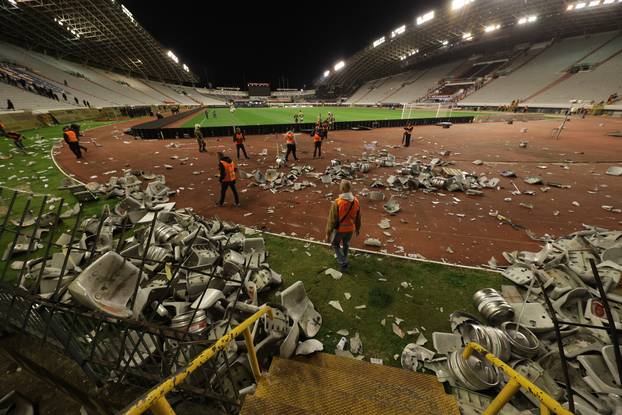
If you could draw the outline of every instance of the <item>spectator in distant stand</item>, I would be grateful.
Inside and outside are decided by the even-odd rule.
[[[199,148],[199,152],[206,152],[206,145],[204,137],[201,130],[200,124],[195,124],[194,133],[194,135],[197,141]]]
[[[64,101],[67,101],[67,97],[65,93],[62,93],[62,98],[63,96]]]
[[[404,131],[402,139],[402,143],[404,147],[408,147],[410,146],[411,136],[413,129],[413,128],[412,124],[408,123],[404,129]]]
[[[15,110],[15,108],[13,102],[12,103],[11,99],[7,99],[7,109],[10,110]]]
[[[249,158],[246,152],[244,142],[245,144],[245,135],[238,126],[237,128],[236,126],[235,132],[233,136],[233,140],[236,145],[237,158],[239,161],[240,157],[240,150],[242,151],[246,159],[250,159]]]
[[[79,107],[79,101],[77,97],[74,97],[74,100],[77,106],[78,105]]]
[[[67,80],[64,80],[64,85],[67,86],[68,86],[68,84]]]
[[[164,118],[164,117],[161,112],[157,111],[156,114],[156,118],[159,120]]]

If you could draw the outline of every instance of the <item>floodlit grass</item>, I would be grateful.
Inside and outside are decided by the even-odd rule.
[[[299,280],[303,281],[308,295],[323,318],[323,326],[317,338],[323,342],[325,351],[332,353],[341,336],[335,333],[341,329],[349,330],[349,338],[359,331],[363,346],[363,352],[367,360],[371,357],[382,358],[387,365],[400,365],[399,360],[394,360],[394,355],[401,353],[405,345],[416,341],[416,336],[408,335],[403,339],[393,333],[392,325],[396,317],[405,320],[400,325],[404,332],[418,328],[429,341],[425,346],[432,349],[432,332],[437,331],[450,332],[448,317],[455,309],[477,313],[472,301],[473,292],[485,287],[500,289],[503,279],[499,274],[377,255],[359,253],[352,257],[350,268],[339,281],[323,273],[330,266],[338,270],[332,251],[327,247],[273,236],[265,235],[267,248],[270,254],[268,261],[271,267],[283,274],[284,288]],[[340,312],[327,303],[332,300],[339,300],[344,312]],[[343,294],[347,292],[352,296],[349,301]],[[408,289],[401,286],[404,282],[409,284]],[[354,308],[365,304],[364,310]],[[270,299],[280,304],[280,300]],[[380,325],[384,318],[385,326]]]
[[[327,247],[264,234],[269,254],[268,262],[277,271],[283,274],[284,288],[299,280],[303,281],[308,294],[323,318],[323,325],[318,337],[324,343],[325,351],[333,353],[340,336],[335,333],[341,329],[348,329],[351,335],[358,331],[362,339],[365,357],[381,357],[386,364],[399,365],[392,357],[400,353],[406,344],[415,341],[415,337],[407,335],[403,340],[393,333],[391,325],[395,317],[405,320],[400,326],[405,331],[419,328],[428,340],[427,347],[432,348],[432,331],[449,331],[448,314],[458,309],[475,312],[472,302],[472,294],[478,289],[485,287],[499,288],[503,280],[499,275],[482,271],[465,269],[376,255],[359,254],[351,258],[351,268],[339,281],[323,274],[328,267],[336,267],[332,252]],[[0,161],[0,186],[19,188],[37,193],[45,193],[66,199],[67,209],[76,202],[68,191],[61,191],[57,189],[64,176],[54,165],[50,157],[50,148],[62,134],[59,126],[24,132],[28,139],[25,143],[30,154],[15,153],[10,139],[0,139],[0,153],[13,155],[13,159]],[[116,204],[117,199],[92,202],[85,206],[83,217],[98,215],[105,203]],[[6,191],[0,197],[0,220],[4,220],[11,193]],[[16,204],[12,218],[18,220],[27,198],[22,196]],[[12,235],[6,232],[0,239],[0,255],[12,240]],[[57,232],[70,231],[75,222],[75,217],[64,221]],[[33,199],[30,209],[37,213],[43,200],[38,197]],[[339,300],[344,310],[343,314],[327,304],[332,300]],[[84,122],[83,129],[92,128],[106,123]],[[5,278],[14,278],[18,273],[8,271]],[[6,264],[0,261],[0,277]],[[48,212],[51,204],[58,206],[56,201],[43,207]],[[349,301],[344,296],[345,291],[352,295]],[[408,288],[401,287],[402,281],[410,284]],[[366,309],[355,309],[359,305],[365,305]],[[384,318],[386,322],[384,328],[380,323]]]
[[[385,108],[327,107],[306,107],[304,108],[238,108],[235,112],[231,113],[228,108],[219,108],[215,109],[217,117],[213,117],[214,109],[209,109],[209,119],[205,118],[204,110],[182,126],[187,127],[194,127],[196,123],[204,127],[261,125],[268,124],[294,124],[294,114],[299,111],[303,111],[305,124],[317,121],[319,115],[325,119],[329,111],[333,113],[336,121],[359,121],[400,119],[402,114],[401,107],[393,110]],[[410,118],[434,118],[437,114],[436,110],[413,110]],[[452,116],[474,116],[482,113],[470,111],[453,111]],[[439,117],[445,117],[449,115],[446,110],[441,110]]]

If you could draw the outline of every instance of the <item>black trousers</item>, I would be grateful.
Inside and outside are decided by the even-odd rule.
[[[239,204],[239,198],[236,186],[236,182],[234,181],[230,181],[232,182],[221,182],[221,192],[219,204],[222,206],[224,203],[226,192],[228,187],[229,188],[230,187],[233,193],[234,197],[234,201],[236,205]]]
[[[298,161],[296,154],[296,144],[287,144],[287,148],[285,160],[287,163],[290,152],[293,156],[294,160]]]
[[[237,158],[238,160],[240,157],[240,150],[242,151],[246,159],[250,159],[249,158],[246,152],[244,144],[236,144]]]
[[[403,139],[402,141],[405,147],[409,147],[410,145],[411,135],[409,134],[404,134]]]
[[[197,142],[199,146],[199,151],[202,152],[206,152],[206,143],[204,139],[205,138],[197,138]]]
[[[68,143],[70,150],[73,152],[77,159],[78,159],[82,158],[80,145],[76,142],[71,142],[69,143]]]
[[[314,151],[313,156],[315,159],[316,155],[316,151],[319,157],[321,157],[321,149],[322,141],[319,141],[314,143]]]
[[[15,146],[21,149],[25,149],[25,146],[23,144],[21,140],[14,140],[14,142]]]

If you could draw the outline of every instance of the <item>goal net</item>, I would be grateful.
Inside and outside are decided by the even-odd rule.
[[[401,119],[428,118],[444,118],[451,117],[453,112],[453,107],[448,104],[430,103],[432,104],[420,103],[411,103],[409,104],[402,104],[402,110]]]

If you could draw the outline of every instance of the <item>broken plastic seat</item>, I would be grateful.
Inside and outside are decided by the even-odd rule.
[[[306,337],[313,337],[318,333],[322,323],[322,317],[315,309],[313,304],[307,295],[302,281],[298,281],[281,292],[281,303],[291,317],[300,324],[301,328]]]
[[[126,306],[133,293],[139,276],[139,269],[116,252],[111,251],[106,253],[96,260],[81,273],[68,287],[70,292],[75,300],[83,305],[95,310],[117,317],[126,318],[132,316],[132,311]]]

